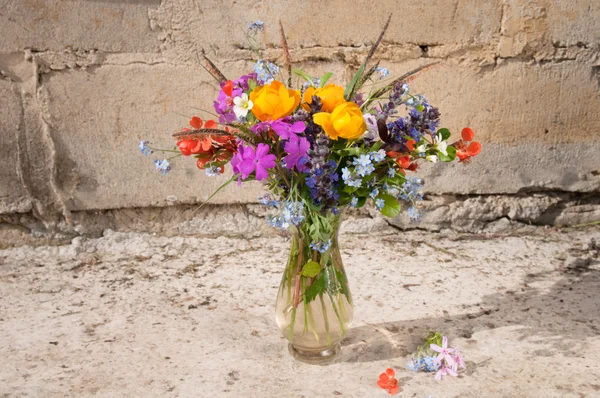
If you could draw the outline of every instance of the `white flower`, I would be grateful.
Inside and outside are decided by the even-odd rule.
[[[239,119],[247,116],[248,112],[252,109],[253,105],[253,101],[249,100],[248,95],[245,93],[240,96],[235,97],[233,100],[234,105],[233,110],[237,118]]]
[[[434,145],[435,149],[446,156],[448,156],[447,149],[447,142],[443,140],[442,135],[438,134],[435,140],[435,144]]]
[[[428,155],[427,157],[426,155],[426,160],[431,161],[429,162],[436,163],[438,160],[438,156],[436,155]]]
[[[422,154],[426,152],[427,150],[427,148],[425,144],[418,146],[416,149],[418,153]]]

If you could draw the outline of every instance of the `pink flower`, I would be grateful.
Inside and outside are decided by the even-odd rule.
[[[454,359],[457,366],[463,369],[466,368],[463,356],[460,353],[459,349],[457,348],[455,348],[453,359]]]
[[[235,161],[232,158],[232,165],[234,172],[241,174],[241,178],[245,179],[253,172],[255,172],[255,176],[258,181],[268,178],[268,173],[267,169],[272,168],[276,166],[276,156],[268,153],[269,149],[268,145],[261,143],[257,145],[256,150],[250,146],[239,146]]]
[[[448,340],[446,336],[443,336],[442,341],[442,348],[435,344],[431,344],[430,347],[433,350],[440,353],[435,360],[436,363],[441,363],[444,359],[447,365],[451,367],[455,364],[455,360],[451,354],[455,351],[455,348],[448,348]],[[436,377],[437,379],[437,374]]]
[[[456,364],[455,365],[451,367],[447,367],[443,362],[441,366],[441,367],[436,374],[435,377],[436,380],[441,380],[443,375],[444,376],[450,375],[454,377],[457,377]]]

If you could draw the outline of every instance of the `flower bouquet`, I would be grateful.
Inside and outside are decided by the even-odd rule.
[[[426,65],[394,79],[389,78],[389,72],[371,60],[389,24],[389,18],[380,35],[371,48],[366,58],[345,87],[329,83],[332,73],[324,73],[319,79],[293,67],[283,28],[280,24],[284,68],[263,59],[257,45],[253,45],[258,58],[253,73],[230,80],[203,54],[204,67],[218,82],[220,90],[214,105],[216,121],[192,117],[190,126],[173,135],[177,140],[176,156],[195,157],[198,167],[211,176],[222,174],[226,163],[232,164],[233,176],[218,191],[231,182],[263,181],[269,193],[259,200],[270,209],[267,219],[270,226],[291,230],[291,247],[276,301],[276,322],[290,344],[290,350],[295,357],[308,362],[327,361],[336,355],[353,317],[352,299],[338,244],[338,233],[344,209],[349,207],[360,208],[370,202],[385,216],[394,217],[400,214],[402,203],[407,204],[409,217],[416,222],[421,215],[417,202],[423,197],[419,190],[424,181],[411,175],[422,161],[437,162],[467,161],[480,152],[480,143],[472,142],[474,134],[470,128],[462,129],[462,138],[450,144],[450,130],[439,127],[440,113],[425,97],[411,92],[408,83],[417,73],[433,65]],[[264,24],[256,22],[249,26],[247,37],[253,44]],[[165,175],[172,168],[169,159],[155,161],[156,168]],[[147,155],[156,150],[142,140],[139,148]]]

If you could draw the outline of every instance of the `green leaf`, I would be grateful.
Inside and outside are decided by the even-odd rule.
[[[388,217],[393,217],[397,216],[400,212],[401,206],[397,199],[393,196],[386,194],[382,194],[377,197],[384,200],[384,206],[381,210],[382,214]]]
[[[366,201],[366,198],[364,197],[358,199],[357,208],[361,208],[365,205]]]
[[[364,63],[357,71],[346,88],[344,92],[344,96],[348,102],[351,98],[349,97],[353,94],[355,85],[361,77],[364,72],[365,67]]]
[[[355,156],[359,155],[362,151],[362,149],[358,147],[352,147],[345,149],[341,152],[345,155],[351,156]]]
[[[442,128],[437,131],[437,134],[441,134],[442,136],[442,140],[446,140],[450,138],[451,134],[451,132],[446,128]]]
[[[357,191],[358,189],[358,187],[348,186],[346,185],[343,190],[345,192],[351,194]]]
[[[306,303],[308,304],[316,298],[318,294],[323,294],[326,288],[325,279],[322,272],[320,275],[313,283],[305,292],[304,297]]]
[[[313,278],[318,275],[321,269],[319,263],[314,261],[309,261],[303,266],[301,271],[301,275]]]
[[[416,107],[416,108],[418,112],[422,112],[425,109],[423,105],[421,104]]]
[[[330,72],[326,72],[328,73],[323,74],[320,79],[320,83],[319,87],[324,87],[327,82],[333,75],[334,74]]]
[[[440,161],[445,162],[452,162],[456,157],[456,148],[448,145],[447,150],[448,155],[447,156],[438,151],[438,154]]]
[[[347,280],[345,275],[337,269],[335,269],[336,278],[338,282],[340,285],[340,291],[347,299],[350,304],[351,300],[347,284]]]
[[[376,152],[380,149],[383,144],[383,141],[378,141],[371,147],[371,151]]]
[[[255,80],[251,79],[249,79],[248,82],[248,86],[250,91],[253,91],[256,87],[257,84]]]
[[[308,82],[312,85],[314,85],[313,80],[313,78],[305,72],[303,70],[294,68],[292,71],[293,74],[302,78]]]

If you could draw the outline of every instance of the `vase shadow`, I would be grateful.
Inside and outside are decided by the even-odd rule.
[[[517,340],[522,340],[532,336],[547,337],[539,340],[545,344],[551,343],[551,348],[536,350],[536,355],[553,355],[558,352],[566,356],[578,356],[573,350],[575,343],[600,333],[600,299],[596,296],[600,289],[600,270],[591,268],[600,261],[590,261],[585,264],[560,270],[560,279],[548,289],[541,290],[530,286],[531,283],[552,279],[556,280],[556,272],[532,274],[527,275],[518,291],[511,291],[483,296],[477,312],[460,315],[370,324],[350,329],[348,336],[342,343],[343,349],[339,362],[366,362],[397,359],[412,354],[431,330],[440,331],[452,339],[458,337],[469,339],[475,332],[509,326],[521,326],[515,330]],[[562,338],[549,339],[558,336]]]

